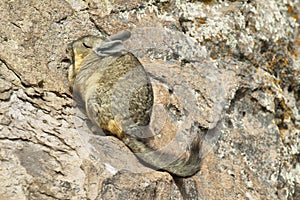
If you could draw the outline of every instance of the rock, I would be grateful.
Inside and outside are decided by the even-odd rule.
[[[0,110],[0,199],[198,199],[300,199],[299,157],[300,105],[299,58],[299,1],[282,2],[273,0],[263,1],[221,1],[97,1],[25,1],[0,1],[1,30],[0,43],[0,87],[1,91]],[[130,27],[133,37],[126,47],[137,56],[144,65],[155,87],[157,107],[153,122],[153,129],[169,131],[174,128],[183,129],[193,126],[190,120],[183,116],[197,116],[197,121],[206,134],[203,158],[200,171],[192,177],[185,178],[173,177],[167,172],[153,170],[140,162],[122,142],[100,131],[96,132],[83,113],[73,109],[72,97],[67,80],[67,67],[69,63],[65,53],[66,44],[85,35],[109,35]],[[171,113],[168,124],[159,111]],[[157,141],[152,143],[159,146]]]
[[[11,83],[6,81],[2,79],[0,79],[0,100],[8,100],[10,98],[12,91],[11,92],[12,85]]]

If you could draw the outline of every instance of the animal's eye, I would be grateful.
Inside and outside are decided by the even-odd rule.
[[[84,42],[82,43],[85,48],[93,48]]]

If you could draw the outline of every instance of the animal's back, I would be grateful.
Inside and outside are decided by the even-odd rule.
[[[151,110],[153,103],[153,93],[150,81],[143,67],[136,57],[130,53],[127,53],[118,57],[113,57],[113,56],[102,58],[96,55],[98,57],[87,56],[85,61],[83,61],[83,65],[75,80],[75,84],[74,88],[79,91],[85,104],[87,115],[100,127],[116,135],[121,138],[124,133],[129,134],[139,134],[142,136],[139,130],[140,126],[147,126],[150,121]]]

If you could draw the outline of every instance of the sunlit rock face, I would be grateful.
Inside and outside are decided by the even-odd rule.
[[[299,8],[298,1],[198,1],[100,1],[96,0],[84,1],[75,0],[59,1],[15,1],[0,1],[1,28],[0,41],[0,188],[1,199],[202,199],[299,199],[299,73],[299,36],[297,29],[299,22]],[[124,47],[136,56],[146,69],[153,87],[154,105],[150,125],[155,132],[160,133],[149,143],[154,147],[165,147],[172,143],[177,148],[171,153],[188,157],[189,145],[198,131],[203,139],[200,153],[201,163],[199,172],[188,178],[178,178],[165,171],[157,171],[144,163],[119,139],[109,136],[94,127],[85,114],[78,111],[68,84],[67,75],[70,62],[66,57],[67,44],[85,35],[108,36],[123,30],[131,30],[132,37]]]

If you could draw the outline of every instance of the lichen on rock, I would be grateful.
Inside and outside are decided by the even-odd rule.
[[[299,156],[299,107],[300,103],[299,58],[299,4],[298,0],[236,1],[167,1],[100,1],[96,0],[38,1],[0,1],[1,28],[0,33],[0,172],[0,199],[199,199],[300,199]],[[170,176],[168,172],[156,171],[142,164],[120,140],[110,136],[104,136],[102,131],[95,133],[87,118],[73,109],[73,102],[67,79],[67,68],[69,64],[65,51],[67,44],[84,35],[108,36],[122,30],[131,30],[134,38],[127,48],[137,56],[145,67],[161,98],[159,103],[167,107],[156,107],[158,112],[167,110],[170,114],[170,121],[184,121],[187,110],[205,130],[216,126],[217,116],[221,116],[222,128],[217,141],[211,140],[212,147],[204,157],[199,173],[184,179]],[[156,114],[154,128],[160,130],[165,119]],[[214,108],[220,97],[222,109]],[[188,120],[181,128],[185,129],[193,123]],[[192,97],[191,102],[181,106],[178,102],[187,101]]]

